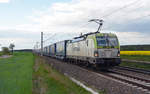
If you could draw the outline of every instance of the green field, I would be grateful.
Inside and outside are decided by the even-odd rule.
[[[70,80],[69,78],[58,72],[54,69],[49,66],[50,65],[45,64],[44,59],[39,58],[41,57],[36,56],[31,53],[19,52],[17,53],[16,51],[12,57],[3,59],[1,57],[0,62],[0,94],[92,94]]]
[[[14,53],[14,56],[10,58],[0,59],[0,94],[32,94],[32,68],[34,60],[33,55],[32,53]]]
[[[37,92],[42,92],[44,94],[91,94],[81,87],[77,85],[73,82],[67,77],[58,72],[54,69],[48,65],[47,64],[46,65],[44,60],[38,57],[36,57],[36,62],[34,66],[33,79],[33,94],[40,94]]]
[[[122,66],[126,66],[130,67],[139,68],[143,69],[150,70],[150,64],[137,63],[133,62],[123,62],[119,65]]]
[[[150,51],[150,45],[121,45],[120,50],[123,51]]]
[[[140,61],[149,61],[150,63],[150,56],[146,55],[121,55],[121,59],[135,60]],[[150,70],[150,64],[137,63],[133,62],[123,62],[119,65],[122,66],[127,66],[132,67],[145,69]]]
[[[143,61],[150,61],[150,56],[148,55],[121,55],[121,58],[124,59],[134,60]]]

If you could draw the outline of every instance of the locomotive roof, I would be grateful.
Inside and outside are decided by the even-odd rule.
[[[113,33],[99,33],[97,34],[95,35],[97,36],[117,36]]]
[[[82,35],[78,37],[74,37],[74,39],[82,38],[83,37],[87,37],[89,35],[94,35],[95,34],[97,36],[107,36],[105,35],[110,36],[117,36],[113,33],[104,33],[96,32],[93,32],[89,33]]]

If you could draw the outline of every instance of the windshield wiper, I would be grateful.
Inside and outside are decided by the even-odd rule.
[[[108,43],[108,46],[110,46],[114,48],[115,44],[114,46],[113,43],[108,39],[108,35],[106,38],[106,39]],[[111,45],[109,45],[110,42]]]

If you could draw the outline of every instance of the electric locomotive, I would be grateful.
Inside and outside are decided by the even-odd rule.
[[[93,21],[99,24],[98,30],[96,32],[90,33],[85,34],[75,38],[71,40],[66,40],[58,42],[55,43],[48,46],[44,47],[44,52],[43,54],[47,56],[56,57],[54,58],[61,59],[67,61],[81,64],[86,65],[92,65],[104,68],[106,67],[110,67],[119,65],[121,63],[120,54],[120,47],[118,39],[116,35],[112,33],[101,33],[99,32],[100,28],[103,24],[103,20],[95,19],[93,19],[89,22]],[[40,48],[38,52],[41,51]]]
[[[96,33],[91,33],[85,34],[79,37],[74,38],[73,40],[67,43],[67,55],[66,53],[67,59],[72,59],[76,61],[87,61],[82,63],[84,63],[101,67],[107,67],[119,65],[121,61],[120,56],[120,47],[118,39],[116,35],[112,33],[104,33],[94,32]]]

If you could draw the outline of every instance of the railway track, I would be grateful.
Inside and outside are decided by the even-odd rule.
[[[112,69],[109,70],[105,72],[102,72],[97,70],[86,68],[87,70],[95,72],[111,78],[122,82],[130,85],[139,89],[141,89],[149,94],[150,94],[150,80],[149,79],[145,79],[137,76],[127,74],[122,72],[116,71]]]
[[[148,79],[141,78],[137,76],[127,74],[122,72],[112,70],[101,72],[103,71],[95,70],[95,69],[90,67],[80,66],[78,64],[79,67],[88,71],[90,71],[96,73],[98,76],[99,74],[105,76],[107,78],[113,79],[117,81],[125,84],[136,88],[139,89],[140,89],[146,93],[143,94],[150,94],[150,80]],[[75,63],[74,65],[76,65]]]
[[[124,70],[136,72],[150,75],[150,70],[146,70],[137,68],[129,67],[117,66],[113,68],[117,69]]]
[[[110,70],[106,72],[102,72],[96,71],[96,72],[105,76],[119,81],[129,85],[138,89],[140,89],[145,92],[147,93],[145,94],[150,94],[150,80],[148,79],[141,78],[137,76],[131,75],[116,71]]]
[[[109,72],[111,73],[102,73],[103,75],[116,79],[125,83],[130,84],[135,87],[140,88],[147,92],[150,92],[150,80],[145,79],[133,76],[125,74],[112,71]]]

